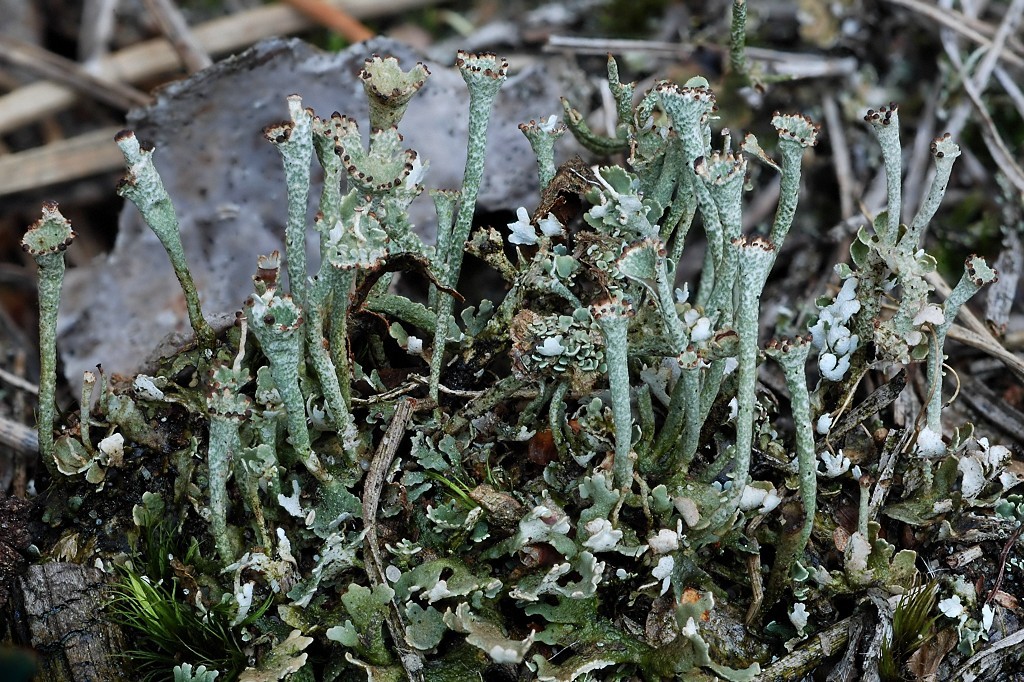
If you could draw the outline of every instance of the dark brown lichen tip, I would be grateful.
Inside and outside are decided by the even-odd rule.
[[[127,129],[123,129],[115,134],[114,138],[115,142],[121,142],[134,137],[135,135],[134,131]]]

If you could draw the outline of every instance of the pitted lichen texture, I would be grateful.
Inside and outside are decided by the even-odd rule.
[[[607,73],[618,119],[608,137],[594,132],[568,101],[561,122],[545,111],[521,128],[538,156],[539,204],[514,207],[505,225],[474,225],[474,209],[483,173],[489,115],[509,67],[500,57],[459,53],[457,64],[470,93],[468,152],[462,188],[431,192],[438,218],[438,241],[427,245],[412,228],[407,208],[422,191],[429,163],[403,144],[400,119],[429,74],[421,65],[403,73],[393,58],[372,57],[360,75],[372,108],[366,142],[352,117],[317,118],[296,95],[287,99],[289,119],[265,132],[281,153],[288,192],[284,264],[278,253],[258,257],[253,289],[235,325],[217,338],[203,320],[177,235],[177,221],[152,161],[129,132],[118,138],[131,169],[120,191],[135,202],[165,245],[182,283],[200,348],[184,351],[128,391],[105,385],[98,414],[53,444],[53,383],[41,390],[40,441],[56,471],[100,486],[111,468],[130,467],[141,452],[169,452],[166,424],[177,424],[173,499],[161,500],[172,528],[196,528],[193,548],[167,573],[146,579],[194,589],[185,608],[218,606],[233,637],[252,643],[247,680],[318,674],[324,657],[337,679],[431,679],[442,670],[514,671],[521,678],[570,681],[587,675],[751,679],[774,653],[764,646],[740,655],[722,647],[707,624],[712,609],[725,619],[746,603],[750,622],[775,617],[764,629],[780,638],[805,636],[836,596],[850,602],[908,589],[916,579],[915,552],[896,549],[881,533],[880,513],[923,527],[957,504],[1017,509],[999,497],[1014,484],[995,445],[972,448],[966,426],[943,437],[943,345],[963,304],[997,274],[976,255],[945,302],[932,301],[934,260],[920,248],[926,226],[938,209],[959,149],[947,136],[935,140],[936,180],[910,228],[900,223],[899,124],[895,106],[868,113],[888,172],[889,210],[860,231],[838,273],[843,284],[813,305],[790,339],[763,344],[762,296],[798,213],[804,157],[817,142],[818,126],[802,114],[774,114],[777,159],[750,134],[736,151],[729,133],[713,148],[718,98],[704,78],[658,83],[638,98],[610,58]],[[851,434],[896,398],[884,396],[892,369],[927,359],[929,395],[919,427],[891,428],[869,452]],[[53,373],[52,325],[70,227],[51,206],[24,239],[40,266],[45,371]],[[750,232],[743,224],[750,157],[781,175],[779,204],[772,219]],[[467,251],[493,270],[502,285],[489,292],[457,292]],[[616,156],[592,167],[578,159],[556,167],[554,147],[566,129],[597,155]],[[681,282],[677,269],[697,224],[707,244],[698,283]],[[856,500],[856,531],[845,533],[821,512],[820,496]],[[211,660],[179,661],[174,675],[213,678]],[[316,219],[307,225],[312,182],[314,157],[324,171]],[[855,407],[857,384],[872,369],[881,388]],[[411,300],[396,291],[396,275],[422,284],[423,299]],[[319,238],[320,270],[308,273],[305,257],[308,236]],[[758,381],[775,367],[762,354],[782,366],[778,395]],[[140,533],[151,527],[152,493],[136,518]],[[895,475],[902,481],[895,500],[882,504]],[[760,601],[761,567],[769,571],[767,602]],[[281,622],[252,617],[263,602]],[[820,538],[835,536],[843,545],[830,554]],[[970,498],[955,491],[959,475]]]

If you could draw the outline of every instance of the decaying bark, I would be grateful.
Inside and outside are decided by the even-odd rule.
[[[10,620],[12,638],[16,644],[34,649],[39,655],[39,673],[36,682],[126,682],[130,679],[118,654],[124,650],[124,640],[120,629],[102,618],[106,582],[104,574],[97,569],[70,563],[48,563],[30,566],[11,591]]]

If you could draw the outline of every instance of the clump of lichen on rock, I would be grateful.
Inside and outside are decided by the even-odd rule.
[[[924,275],[934,267],[918,241],[931,215],[918,216],[910,230],[892,212],[876,219],[851,248],[852,264],[836,267],[844,285],[820,303],[808,336],[763,343],[759,337],[761,294],[797,211],[803,154],[817,143],[818,126],[802,115],[776,115],[778,163],[751,134],[739,150],[710,148],[717,98],[705,79],[658,84],[638,98],[609,59],[609,83],[619,114],[615,138],[596,134],[567,102],[562,124],[543,117],[522,127],[538,155],[541,201],[506,227],[472,225],[488,124],[508,64],[492,55],[460,54],[457,63],[472,94],[465,184],[457,191],[432,193],[439,217],[438,243],[424,244],[411,228],[406,210],[422,189],[429,162],[401,146],[401,114],[429,74],[421,66],[406,74],[393,59],[371,58],[362,76],[373,107],[367,147],[354,120],[313,115],[296,95],[288,99],[290,119],[265,131],[280,149],[289,196],[283,265],[279,253],[259,257],[252,291],[235,326],[215,338],[190,294],[190,311],[199,344],[128,388],[103,387],[104,399],[82,422],[101,429],[102,460],[87,438],[64,435],[77,464],[54,460],[68,476],[129,466],[156,448],[168,464],[161,475],[175,478],[161,496],[150,492],[135,518],[140,542],[153,541],[153,520],[142,512],[160,506],[171,534],[191,535],[188,553],[150,567],[130,558],[129,574],[170,582],[191,607],[232,612],[229,628],[247,644],[250,665],[238,679],[451,679],[452,669],[574,680],[595,671],[613,677],[752,679],[782,643],[794,648],[833,613],[829,601],[837,596],[898,595],[918,580],[915,552],[899,550],[880,533],[880,513],[926,529],[939,523],[939,509],[1012,509],[1006,457],[987,441],[959,429],[950,443],[928,405],[927,427],[892,430],[876,455],[853,465],[843,454],[843,438],[859,424],[841,420],[865,368],[888,370],[924,359],[937,396],[941,390],[942,343],[958,307],[995,275],[980,257],[970,260],[962,283],[943,306],[930,301]],[[128,133],[119,137],[131,169],[124,193],[168,244],[176,269],[188,268],[176,253],[175,220],[151,160]],[[780,206],[764,235],[742,235],[745,153],[781,174]],[[464,252],[474,253],[504,278],[507,292],[456,314]],[[816,504],[819,489],[859,500],[857,527],[832,554],[815,532],[835,525]],[[321,269],[314,276],[306,271],[304,224],[314,157],[326,178],[313,233],[320,237]],[[588,166],[578,160],[554,165],[554,142],[567,129],[598,155],[629,152],[624,165]],[[702,277],[693,286],[677,282],[677,266],[698,215],[707,241]],[[791,409],[784,414],[757,381],[763,353],[783,366]],[[895,109],[871,115],[889,162],[898,151]],[[174,679],[213,679],[209,660],[179,660]],[[413,301],[391,287],[398,274],[424,282],[425,296]],[[954,154],[948,139],[937,140],[939,198]],[[726,633],[745,622],[766,624],[741,650]],[[146,438],[147,423],[171,419],[178,426],[170,447],[168,439]],[[882,298],[902,295],[899,312],[887,317]],[[898,475],[905,481],[888,503],[883,490]],[[815,386],[806,383],[807,362],[817,356]],[[279,619],[249,618],[260,603]],[[767,601],[760,601],[762,569],[769,575]],[[897,166],[889,205],[899,207]],[[119,435],[119,456],[102,447]],[[782,504],[800,490],[802,505]]]

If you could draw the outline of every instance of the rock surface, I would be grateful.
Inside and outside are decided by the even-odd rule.
[[[466,143],[468,93],[459,73],[451,67],[429,62],[401,43],[377,37],[336,54],[325,53],[301,41],[275,38],[162,90],[154,106],[131,113],[128,122],[144,145],[156,147],[154,160],[178,212],[185,250],[208,318],[237,310],[250,291],[257,256],[281,248],[287,202],[278,152],[262,136],[263,127],[287,119],[286,96],[296,93],[322,117],[338,111],[356,119],[366,134],[367,103],[357,74],[369,55],[395,56],[405,70],[423,60],[432,75],[412,102],[400,128],[407,144],[431,164],[424,183],[428,189],[461,187]],[[101,363],[107,372],[135,372],[166,334],[188,330],[183,297],[163,248],[130,204],[122,211],[115,251],[86,267],[69,272],[63,295],[60,341],[67,378],[78,386],[82,373]],[[495,105],[489,131],[487,170],[477,206],[484,210],[515,210],[520,204],[531,208],[537,192],[536,160],[517,124],[561,112],[558,96],[579,91],[583,78],[567,83],[539,62],[513,75],[503,87]],[[425,193],[413,207],[413,222],[429,242],[435,230],[433,206]],[[315,212],[320,177],[315,161],[309,213]],[[316,267],[316,240],[311,239],[309,251],[310,267]],[[564,157],[574,150],[565,137],[560,149]]]

